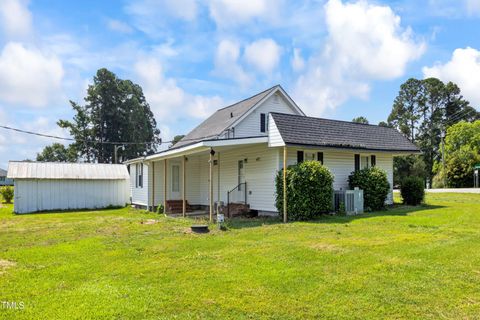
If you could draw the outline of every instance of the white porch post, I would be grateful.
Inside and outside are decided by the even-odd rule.
[[[212,148],[210,152],[209,163],[209,211],[209,220],[211,224],[213,221],[213,156],[215,152]]]
[[[164,162],[164,184],[163,182],[164,190],[164,213],[166,213],[167,209],[167,159],[165,159]]]
[[[287,181],[286,176],[287,178],[287,147],[285,144],[283,152],[283,222],[286,223],[287,221],[287,187],[286,185]]]
[[[187,157],[183,156],[182,167],[183,165],[183,177],[182,193],[182,197],[183,201],[182,206],[183,206],[182,210],[183,216],[184,218],[186,215],[186,158]]]

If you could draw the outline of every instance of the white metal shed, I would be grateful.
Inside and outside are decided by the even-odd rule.
[[[123,206],[129,202],[129,174],[125,165],[113,164],[65,163],[31,162],[10,161],[9,164],[7,177],[14,179],[14,212],[19,213],[26,213],[42,211],[104,208],[110,206]]]

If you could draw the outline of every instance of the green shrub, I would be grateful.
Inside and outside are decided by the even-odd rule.
[[[404,204],[412,205],[416,205],[421,204],[424,199],[424,193],[425,195],[424,186],[424,182],[422,178],[411,176],[413,177],[408,177],[403,179],[401,186],[401,194]]]
[[[348,179],[350,188],[353,189],[356,187],[363,190],[365,211],[379,210],[384,208],[386,198],[390,190],[390,185],[388,181],[386,172],[384,170],[377,167],[372,167],[352,172]]]
[[[333,188],[333,176],[328,169],[316,161],[306,161],[296,165],[287,168],[287,214],[289,220],[309,220],[319,215],[330,211],[332,206]],[[276,207],[281,216],[283,212],[283,169],[277,173],[276,180]]]
[[[163,214],[164,212],[164,206],[162,205],[158,205],[157,208],[157,214]]]
[[[14,196],[14,191],[13,187],[9,186],[5,186],[1,188],[0,189],[0,193],[6,203],[11,203]]]

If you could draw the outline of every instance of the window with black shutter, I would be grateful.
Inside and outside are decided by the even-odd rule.
[[[355,171],[359,171],[360,169],[360,154],[356,154],[354,155],[355,165]]]
[[[323,166],[324,161],[323,152],[318,152],[317,155],[317,159]]]
[[[260,130],[262,133],[266,132],[266,115],[265,113],[261,113],[260,116]]]
[[[372,167],[376,166],[376,155],[371,155],[371,165]]]
[[[297,163],[300,163],[304,161],[304,152],[302,151],[297,151]]]

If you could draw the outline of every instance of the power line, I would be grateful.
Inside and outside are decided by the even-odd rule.
[[[169,143],[173,143],[173,140],[168,141],[152,142],[120,142],[102,141],[82,140],[78,140],[73,138],[63,137],[36,132],[20,129],[8,126],[0,125],[0,128],[17,132],[41,137],[50,138],[59,140],[70,141],[85,143],[99,144],[118,145],[149,145],[155,144],[159,145]],[[205,137],[200,137],[193,139],[182,139],[182,141],[196,141],[209,138],[213,138],[213,136],[203,136]]]

